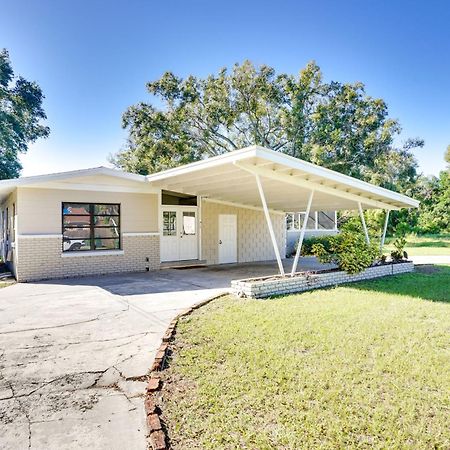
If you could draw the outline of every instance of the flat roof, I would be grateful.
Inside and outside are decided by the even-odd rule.
[[[305,210],[310,192],[314,189],[314,195],[311,211],[357,209],[359,201],[365,209],[388,209],[415,208],[419,206],[418,201],[401,194],[272,150],[257,146],[252,146],[221,155],[157,173],[147,177],[114,169],[102,167],[6,180],[0,180],[0,201],[4,201],[16,187],[74,189],[84,188],[130,192],[156,192],[160,189],[193,195],[212,200],[232,203],[239,206],[261,207],[261,201],[256,182],[256,175],[260,178],[268,206],[272,210],[280,212],[300,211]]]
[[[338,210],[357,209],[360,201],[364,209],[388,209],[415,208],[419,206],[419,202],[407,196],[357,179],[276,151],[257,146],[253,146],[147,176],[148,181],[155,187],[197,195],[207,198],[250,206],[262,206],[254,175],[260,177],[269,208],[280,211],[300,211],[306,209],[309,193],[314,190],[312,210]]]

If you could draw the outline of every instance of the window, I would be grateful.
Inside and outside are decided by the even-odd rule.
[[[196,233],[196,221],[195,212],[187,212],[183,211],[183,235],[195,235]]]
[[[296,231],[300,230],[304,220],[305,213],[288,213],[286,216],[287,230],[290,231]]]
[[[163,214],[163,236],[175,236],[177,232],[176,230],[177,226],[176,221],[176,211],[164,211]]]
[[[116,250],[121,248],[120,231],[120,204],[114,204],[72,203],[62,203],[62,211],[63,251]]]
[[[333,230],[337,229],[336,224],[336,217],[335,212],[328,212],[320,211],[318,212],[311,212],[308,217],[307,222],[306,230]],[[287,231],[300,231],[305,219],[305,212],[301,212],[297,213],[286,213],[286,227]]]
[[[322,211],[318,212],[318,229],[331,230],[335,229],[335,213],[333,212],[329,212]]]

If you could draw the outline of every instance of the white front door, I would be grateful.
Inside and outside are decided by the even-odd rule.
[[[163,231],[161,238],[161,262],[170,261],[189,260],[198,259],[198,240],[197,207],[177,206],[164,206],[162,209],[163,219],[162,217]]]
[[[237,216],[233,214],[219,214],[219,227],[218,258],[219,264],[232,263],[237,262]]]

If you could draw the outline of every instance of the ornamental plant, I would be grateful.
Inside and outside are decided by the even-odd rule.
[[[375,244],[367,244],[363,235],[359,233],[344,231],[337,235],[329,237],[329,244],[328,248],[321,243],[317,243],[312,246],[312,253],[318,258],[321,263],[334,263],[342,270],[350,274],[355,274],[361,272],[372,265],[381,256],[379,250]]]
[[[406,245],[406,238],[403,236],[398,236],[394,242],[393,241],[394,250],[391,251],[390,256],[391,254],[391,259],[396,262],[401,261],[408,258],[408,254],[407,253],[404,249]]]

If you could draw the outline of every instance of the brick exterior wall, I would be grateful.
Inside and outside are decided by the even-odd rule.
[[[414,271],[414,265],[411,261],[403,263],[383,265],[371,267],[360,273],[356,274],[348,274],[342,271],[337,271],[312,274],[304,273],[300,273],[293,277],[275,277],[271,279],[258,278],[245,280],[236,280],[232,281],[232,290],[235,295],[242,297],[260,298],[297,293],[309,290],[346,283],[393,275],[410,272]]]
[[[209,201],[203,201],[201,206],[202,254],[202,259],[206,260],[207,264],[218,264],[218,252],[219,214],[235,214],[237,217],[237,255],[239,263],[259,261],[274,260],[275,256],[267,225],[264,214],[262,211],[226,205]],[[285,225],[285,217],[281,214],[271,214],[271,217],[281,257],[285,257],[286,234]]]
[[[62,237],[36,237],[30,238],[18,237],[18,252],[17,277],[18,281],[32,281],[55,278],[82,276],[112,273],[145,271],[147,267],[151,270],[160,268],[160,238],[156,235],[137,235],[131,236],[123,235],[122,240],[123,254],[118,255],[97,253],[93,255],[77,256],[63,254],[61,249]],[[148,263],[145,258],[149,258]]]

